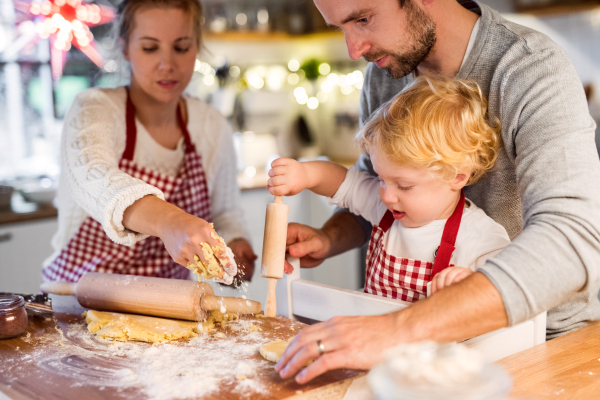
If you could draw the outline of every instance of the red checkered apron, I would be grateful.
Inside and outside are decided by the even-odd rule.
[[[427,283],[438,273],[449,266],[462,216],[465,202],[464,190],[458,204],[453,213],[444,226],[441,243],[436,253],[434,263],[404,258],[398,258],[388,253],[384,247],[384,237],[394,221],[392,212],[387,210],[379,224],[373,227],[367,255],[367,270],[365,292],[410,302],[414,302],[427,296]]]
[[[131,247],[115,243],[105,233],[100,223],[88,216],[79,229],[59,255],[43,272],[43,281],[54,281],[58,280],[76,282],[87,272],[99,272],[183,279],[189,278],[189,270],[173,261],[159,237],[152,236],[138,242]],[[126,110],[127,136],[126,147],[119,164],[120,170],[161,190],[164,194],[166,201],[197,217],[211,221],[208,187],[201,158],[191,141],[186,125],[178,108],[177,117],[184,136],[185,152],[183,163],[176,177],[165,175],[137,165],[133,161],[136,140],[135,109],[128,96]]]

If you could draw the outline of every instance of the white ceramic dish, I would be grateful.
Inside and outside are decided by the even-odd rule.
[[[35,184],[30,185],[26,185],[19,189],[19,191],[26,201],[42,204],[51,204],[56,196],[56,188],[52,187],[48,188],[45,188]]]

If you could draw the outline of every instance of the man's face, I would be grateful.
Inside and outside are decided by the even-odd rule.
[[[328,25],[337,27],[344,32],[350,58],[354,60],[364,57],[367,61],[376,63],[378,67],[383,68],[390,77],[397,79],[407,75],[416,69],[429,53],[436,42],[435,24],[431,17],[416,4],[416,0],[406,0],[404,6],[400,7],[399,0],[315,0],[316,5],[324,17]]]

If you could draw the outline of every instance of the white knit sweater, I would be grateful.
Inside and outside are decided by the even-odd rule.
[[[54,252],[43,265],[48,265],[67,244],[86,218],[90,216],[101,223],[107,235],[118,244],[132,245],[148,236],[124,228],[122,221],[125,209],[143,196],[152,195],[164,199],[163,193],[156,188],[120,171],[118,167],[126,143],[126,125],[125,118],[126,90],[122,87],[114,89],[88,89],[77,96],[65,118],[61,144],[61,173],[58,194],[58,230],[52,241]],[[240,205],[240,191],[236,180],[237,172],[231,130],[226,120],[218,111],[197,98],[186,96],[189,134],[202,159],[208,185],[212,217],[217,231],[227,242],[235,238],[248,238]],[[168,150],[156,142],[136,118],[137,138],[133,162],[139,165],[174,177],[183,161],[184,148],[182,139],[175,150]]]

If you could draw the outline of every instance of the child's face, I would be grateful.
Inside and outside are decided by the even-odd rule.
[[[456,206],[461,190],[465,183],[459,184],[458,180],[466,182],[463,175],[450,182],[446,182],[434,176],[426,169],[410,167],[400,167],[391,163],[388,157],[382,152],[376,150],[370,154],[375,172],[379,175],[380,185],[379,193],[382,201],[400,223],[407,228],[414,228],[423,226],[435,220],[450,218]]]

